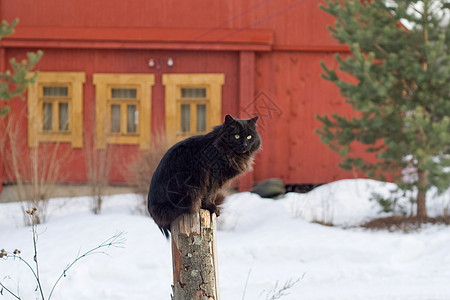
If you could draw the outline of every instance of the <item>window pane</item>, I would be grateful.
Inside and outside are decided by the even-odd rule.
[[[111,132],[116,133],[120,133],[120,125],[121,121],[120,112],[120,105],[116,104],[112,104],[114,105],[111,105]]]
[[[60,86],[44,86],[43,89],[43,96],[46,97],[67,97],[68,95],[68,87]]]
[[[43,130],[49,131],[52,130],[52,103],[44,102],[43,105]]]
[[[190,132],[190,104],[181,104],[181,132]]]
[[[205,132],[206,130],[206,104],[198,104],[197,107],[197,132]]]
[[[206,88],[181,88],[181,97],[184,98],[206,98]]]
[[[62,131],[68,131],[68,103],[66,102],[60,102],[59,105],[59,130]]]
[[[121,88],[112,88],[111,94],[112,96],[112,98],[131,99],[136,99],[137,97],[137,89]]]
[[[137,106],[135,105],[127,105],[127,133],[136,133],[137,125]]]

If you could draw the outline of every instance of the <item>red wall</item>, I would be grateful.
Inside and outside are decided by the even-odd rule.
[[[338,45],[330,36],[326,26],[333,23],[332,18],[318,8],[319,3],[324,2],[317,0],[233,0],[221,1],[199,0],[167,0],[163,1],[149,0],[136,0],[132,1],[114,0],[1,0],[1,17],[10,21],[17,17],[21,20],[20,26],[80,27],[85,28],[197,28],[206,29],[205,34],[211,33],[218,28],[241,29],[269,29],[275,32],[275,46],[309,45]]]
[[[333,23],[332,18],[318,8],[319,0],[241,0],[219,1],[195,0],[169,0],[165,1],[147,0],[126,1],[108,0],[0,0],[0,18],[10,21],[17,17],[21,20],[15,37],[9,40],[2,63],[13,57],[24,57],[27,51],[34,51],[36,46],[43,47],[44,55],[38,66],[39,71],[86,71],[86,82],[84,86],[84,146],[93,138],[89,134],[94,129],[95,91],[92,81],[92,73],[152,73],[156,75],[152,95],[152,131],[156,134],[164,123],[164,89],[161,83],[161,75],[165,73],[225,73],[222,113],[244,117],[259,113],[264,150],[258,154],[254,172],[246,178],[247,188],[254,180],[258,181],[271,177],[279,177],[292,184],[322,183],[354,176],[338,168],[340,157],[321,143],[315,131],[320,125],[314,115],[336,112],[351,115],[352,111],[342,100],[336,87],[321,78],[320,60],[330,65],[334,65],[333,52],[346,50],[330,37],[327,26]],[[127,167],[139,152],[137,146],[111,146],[115,163],[110,178],[112,182],[125,182],[129,175]],[[82,149],[72,149],[66,144],[60,151],[69,153],[66,181],[80,182],[86,180],[86,165]],[[163,63],[170,57],[174,59],[174,67],[169,67],[162,63],[160,68],[149,68],[147,61],[151,58]],[[22,135],[26,137],[26,116],[13,113],[11,117],[20,119],[23,126]],[[13,109],[17,112],[26,108],[26,102],[14,101]],[[131,39],[122,31],[118,30],[129,29],[135,34]],[[97,42],[94,32],[100,32],[104,35]],[[177,29],[165,36],[166,29]],[[262,102],[269,106],[260,108]],[[192,43],[197,43],[193,51]],[[77,49],[82,45],[87,49]],[[33,44],[26,44],[33,39]]]
[[[261,133],[264,143],[264,149],[261,153],[259,159],[260,163],[256,164],[255,177],[257,181],[269,177],[279,177],[290,183],[323,183],[352,176],[338,167],[339,155],[329,150],[327,146],[320,141],[319,135],[314,131],[321,126],[321,122],[316,119],[316,115],[337,113],[345,115],[351,115],[351,107],[343,102],[339,94],[339,90],[331,83],[320,78],[321,72],[320,61],[324,61],[328,66],[336,64],[332,53],[302,52],[277,52],[258,54],[256,62],[256,90],[264,93],[273,103],[274,109],[279,109],[280,115],[273,111],[271,115],[264,120],[265,126]]]
[[[92,133],[95,127],[95,88],[92,82],[92,74],[97,73],[150,73],[155,74],[155,84],[152,91],[152,130],[155,135],[163,130],[165,114],[164,107],[164,88],[161,82],[161,75],[165,73],[224,73],[226,80],[223,87],[222,110],[224,114],[238,115],[238,79],[235,75],[238,71],[238,54],[234,52],[191,52],[171,51],[170,53],[158,51],[123,50],[78,50],[44,49],[44,55],[37,68],[41,71],[81,71],[86,73],[86,81],[83,88],[84,142],[83,149],[72,149],[69,144],[62,144],[58,146],[62,156],[66,152],[70,152],[64,171],[64,181],[71,182],[86,181],[86,163],[84,157],[85,146],[92,145]],[[113,165],[110,178],[111,182],[123,183],[130,179],[129,167],[133,160],[139,153],[138,147],[131,145],[110,145],[113,161]],[[27,131],[26,102],[15,98],[11,103],[12,112],[9,118],[20,119],[21,134],[25,142],[21,147],[25,157],[29,155],[26,147]],[[150,57],[165,63],[170,55],[174,60],[173,68],[162,65],[161,69],[149,68],[148,61]],[[15,57],[20,60],[28,52],[34,49],[15,49],[6,51],[6,60]]]

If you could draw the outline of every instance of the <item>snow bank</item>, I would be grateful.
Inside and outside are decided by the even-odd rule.
[[[218,245],[221,299],[241,299],[245,288],[245,300],[269,299],[273,293],[287,282],[299,280],[282,299],[306,299],[310,300],[329,299],[418,299],[439,300],[450,299],[450,250],[450,228],[437,226],[409,234],[367,231],[356,228],[329,227],[309,222],[319,218],[344,226],[357,224],[377,215],[379,208],[369,199],[371,192],[388,193],[392,185],[369,180],[345,180],[322,186],[306,194],[289,194],[278,200],[263,199],[254,194],[242,193],[229,196],[219,220]],[[40,270],[46,296],[64,268],[80,254],[96,246],[120,230],[126,232],[127,241],[123,248],[111,248],[105,254],[96,254],[83,259],[69,271],[51,299],[77,300],[90,299],[169,299],[172,274],[170,246],[151,219],[136,213],[136,205],[140,202],[135,194],[107,196],[101,216],[90,213],[90,199],[86,197],[52,199],[49,206],[50,217],[47,223],[39,226],[39,252]],[[22,249],[22,257],[32,262],[31,228],[22,226],[22,212],[18,203],[0,204],[0,247],[7,250]],[[35,284],[25,266],[20,261],[0,260],[0,280],[13,290],[19,289],[23,299],[36,299]],[[449,199],[447,194],[436,198],[443,204]],[[14,299],[4,293],[3,299]]]

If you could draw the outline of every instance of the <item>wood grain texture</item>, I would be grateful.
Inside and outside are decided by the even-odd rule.
[[[218,276],[217,261],[216,226],[216,215],[206,210],[201,210],[197,213],[180,215],[171,225],[172,243],[173,273],[173,300],[192,300],[196,299],[219,300]]]

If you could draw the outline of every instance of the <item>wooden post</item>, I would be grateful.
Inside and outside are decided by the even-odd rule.
[[[173,275],[173,284],[172,288],[173,292],[172,300],[220,300],[219,295],[218,279],[217,256],[216,229],[216,215],[212,214],[207,210],[200,209],[199,213],[182,215],[175,220],[171,225],[172,245]]]

